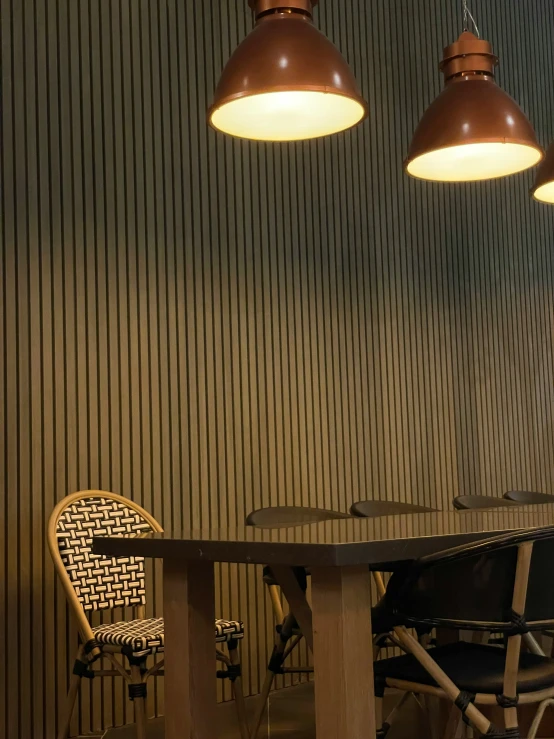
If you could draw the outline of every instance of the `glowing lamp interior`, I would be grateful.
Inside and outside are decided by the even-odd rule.
[[[296,141],[330,135],[349,128],[358,123],[365,115],[365,109],[358,101],[344,95],[314,91],[279,91],[246,96],[225,103],[213,111],[211,118],[212,125],[223,132],[238,137],[262,141]]]
[[[542,153],[539,149],[528,145],[512,143],[489,142],[467,144],[440,149],[418,156],[407,164],[407,171],[414,177],[426,180],[448,182],[463,182],[485,180],[514,174],[534,166],[540,161]]]
[[[536,189],[533,194],[534,198],[537,200],[545,203],[554,204],[554,181],[552,182],[548,182],[541,186]]]

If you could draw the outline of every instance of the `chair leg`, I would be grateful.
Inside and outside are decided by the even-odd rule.
[[[232,681],[232,689],[235,702],[241,739],[249,739],[249,735],[246,708],[242,683],[242,678],[240,675]],[[230,663],[234,666],[240,666],[240,661],[238,653],[238,645],[234,642],[230,642],[228,646]]]
[[[380,730],[383,726],[383,696],[375,696],[374,700],[375,702],[375,726],[376,724],[378,735]]]
[[[146,739],[146,698],[144,694],[142,695],[133,695],[134,711],[137,730],[137,739]],[[134,686],[145,686],[142,676],[140,666],[135,664],[130,665],[131,680],[129,684],[130,692]]]
[[[253,723],[250,735],[250,739],[257,739],[260,727],[267,704],[275,676],[275,673],[268,669],[266,675],[260,696]]]
[[[284,619],[280,633],[277,633],[275,643],[264,682],[250,735],[250,739],[256,739],[258,734],[261,723],[269,696],[277,670],[280,668],[287,654],[287,645],[292,637],[295,620],[293,613],[289,613]]]
[[[396,716],[401,710],[409,697],[415,695],[406,691],[397,702],[387,717],[383,721],[383,705],[384,701],[382,697],[375,695],[375,709],[377,732],[377,737],[385,737],[389,730],[393,726]],[[419,706],[423,712],[422,706],[418,703]]]
[[[535,637],[529,632],[529,633],[522,635],[522,642],[531,653],[541,656],[545,656],[544,651],[541,646],[537,641]]]
[[[550,698],[541,702],[538,708],[534,719],[528,734],[528,739],[535,739],[536,736],[545,711],[548,706],[554,706],[554,699]]]
[[[68,739],[70,730],[70,724],[76,700],[80,687],[82,676],[76,673],[75,668],[71,676],[69,689],[63,714],[63,719],[58,730],[57,739]],[[84,663],[83,659],[85,654],[83,646],[80,646],[77,653],[75,665]]]

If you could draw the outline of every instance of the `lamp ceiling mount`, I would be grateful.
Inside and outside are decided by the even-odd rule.
[[[464,31],[455,42],[445,48],[440,68],[447,81],[456,76],[468,74],[480,74],[494,76],[494,69],[498,63],[498,57],[492,53],[492,45],[488,41],[481,39],[469,31]]]

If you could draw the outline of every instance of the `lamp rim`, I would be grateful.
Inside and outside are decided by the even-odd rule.
[[[533,144],[525,139],[501,137],[488,137],[469,141],[465,141],[458,144],[434,148],[411,157],[407,157],[403,163],[404,172],[411,177],[422,181],[442,183],[443,184],[466,184],[469,182],[484,181],[492,179],[499,179],[503,177],[514,175],[536,166],[542,162],[545,156],[545,149],[539,144]],[[533,164],[525,168],[506,175],[498,175],[485,177],[480,180],[446,180],[423,177],[414,174],[408,170],[408,166],[416,160],[428,154],[461,147],[466,145],[483,144],[490,144],[488,143],[521,145],[539,152],[540,156],[538,160]]]
[[[346,128],[341,130],[346,131],[364,121],[369,116],[369,107],[364,98],[360,95],[356,96],[336,89],[330,86],[314,85],[295,85],[293,88],[288,85],[278,85],[268,88],[262,88],[256,91],[242,91],[229,95],[210,106],[207,113],[207,119],[210,126],[215,130],[221,132],[221,129],[215,126],[212,121],[213,115],[216,111],[228,104],[237,100],[250,97],[255,97],[261,95],[282,92],[317,92],[325,94],[339,96],[357,102],[363,110],[362,116],[355,122]]]
[[[533,198],[539,202],[552,205],[554,201],[551,200],[547,201],[536,197],[537,191],[546,186],[554,183],[554,169],[553,165],[554,151],[554,141],[549,144],[543,161],[537,170],[533,184],[529,191]]]

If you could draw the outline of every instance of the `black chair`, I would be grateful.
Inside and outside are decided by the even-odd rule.
[[[313,673],[313,666],[302,666],[286,667],[285,662],[302,640],[303,634],[292,612],[284,613],[282,605],[279,585],[270,567],[266,566],[263,571],[263,579],[270,592],[276,625],[276,639],[268,666],[265,679],[251,731],[251,739],[256,739],[272,685],[276,675],[288,673]],[[246,525],[268,528],[289,527],[339,519],[352,519],[352,516],[338,511],[305,507],[280,506],[255,510],[246,517]],[[372,609],[372,623],[374,634],[374,657],[377,657],[380,650],[387,642],[387,637],[393,625],[381,603]],[[307,579],[310,574],[309,569],[302,567],[295,567],[294,572],[299,585],[305,594],[307,588]]]
[[[492,508],[512,506],[517,504],[504,498],[499,498],[491,496],[475,495],[464,495],[453,498],[453,507],[458,510],[471,510]]]
[[[543,504],[554,503],[554,495],[541,492],[519,491],[509,491],[504,494],[504,499],[515,502],[520,505],[524,505]]]
[[[504,494],[504,499],[514,502],[518,505],[530,505],[554,503],[554,495],[540,492],[524,491],[509,491]],[[551,631],[545,631],[544,634],[550,638],[554,638],[554,633]],[[554,656],[554,643],[553,641],[551,651],[551,656]]]
[[[337,511],[318,508],[295,506],[275,506],[259,509],[254,511],[249,514],[246,519],[246,525],[268,528],[276,528],[309,524],[338,519],[353,518],[348,514]]]
[[[522,635],[554,626],[554,526],[505,534],[476,544],[466,545],[425,557],[392,575],[384,599],[393,616],[400,624],[393,632],[409,654],[375,662],[376,697],[382,698],[386,686],[452,700],[453,706],[446,737],[455,736],[460,715],[484,736],[497,739],[519,739],[517,703],[540,704],[527,739],[534,739],[546,705],[554,703],[554,659],[521,650]],[[426,651],[406,628],[415,623],[426,623],[430,626],[475,631],[493,631],[505,635],[506,647],[462,641]],[[500,705],[504,710],[504,729],[496,728],[479,709],[478,705]]]
[[[436,509],[424,506],[408,503],[392,501],[370,500],[364,500],[352,504],[350,511],[352,515],[359,517],[371,518],[375,517],[409,513],[436,512]]]

